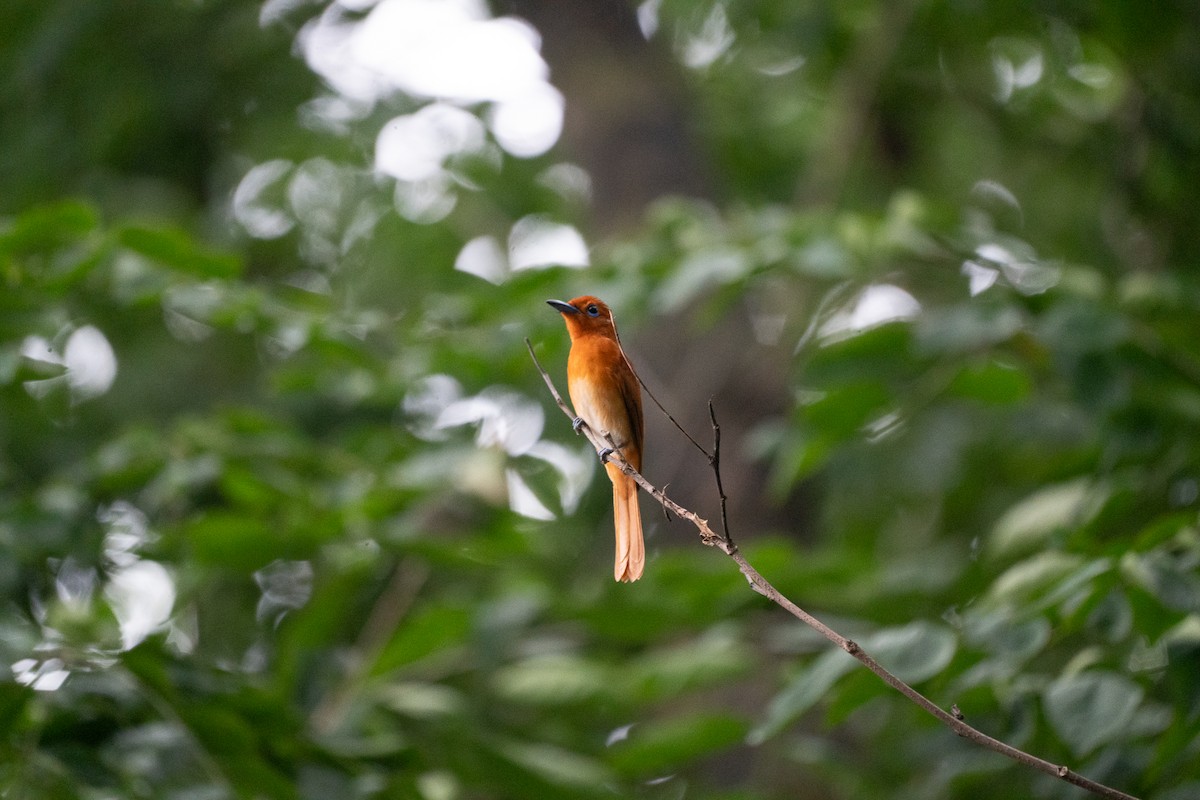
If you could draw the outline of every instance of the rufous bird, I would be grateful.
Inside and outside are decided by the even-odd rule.
[[[616,449],[635,470],[641,471],[644,424],[639,380],[621,349],[611,311],[607,305],[595,297],[584,295],[568,301],[548,300],[548,304],[561,313],[572,340],[567,369],[568,389],[575,414],[601,437],[609,434]],[[614,576],[617,581],[630,582],[642,577],[645,560],[644,545],[636,482],[616,465],[605,459],[605,469],[612,484],[616,546]]]

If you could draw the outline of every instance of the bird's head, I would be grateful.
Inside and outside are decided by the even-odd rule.
[[[616,339],[616,331],[611,311],[605,303],[594,296],[584,295],[566,302],[557,300],[548,300],[547,303],[562,314],[572,339],[585,335],[601,335]]]

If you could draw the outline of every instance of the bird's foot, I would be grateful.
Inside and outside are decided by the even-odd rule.
[[[583,417],[575,417],[572,422],[572,427],[575,433],[579,434],[581,428],[584,423]]]
[[[614,448],[608,447],[604,447],[598,454],[601,463],[606,463],[614,451]]]

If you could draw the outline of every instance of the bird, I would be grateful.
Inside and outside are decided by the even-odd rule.
[[[623,353],[610,307],[596,297],[584,294],[569,301],[547,300],[548,304],[562,315],[572,342],[567,367],[568,391],[577,417],[575,425],[577,431],[581,420],[600,436],[609,435],[616,449],[635,470],[641,471],[644,434],[644,423],[639,379]],[[614,522],[616,543],[614,578],[620,582],[635,582],[643,575],[645,553],[636,482],[615,464],[607,460],[607,451],[600,454],[613,487]]]

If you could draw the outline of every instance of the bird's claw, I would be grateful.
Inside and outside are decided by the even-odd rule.
[[[575,433],[579,434],[584,421],[582,418],[577,416],[572,421],[572,427]]]
[[[604,447],[598,454],[601,463],[606,463],[614,451],[614,448],[608,447]]]

